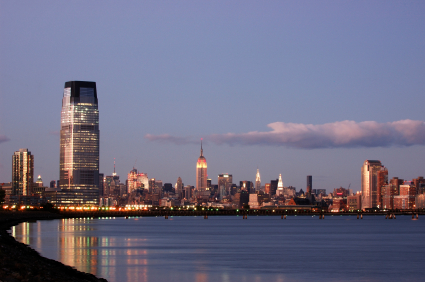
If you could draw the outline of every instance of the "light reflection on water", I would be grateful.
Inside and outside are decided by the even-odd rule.
[[[69,219],[23,223],[11,229],[11,234],[19,241],[30,245],[44,256],[57,260],[110,281],[194,281],[201,282],[224,281],[244,281],[249,282],[278,281],[421,281],[424,274],[421,262],[425,248],[425,225],[423,220],[413,221],[407,216],[391,220],[370,216],[358,221],[355,216],[347,217],[327,217],[324,221],[314,217],[290,217],[283,221],[278,216],[250,217],[246,220],[234,217],[211,217],[207,220],[197,217],[173,217],[171,221],[163,218],[137,218]]]

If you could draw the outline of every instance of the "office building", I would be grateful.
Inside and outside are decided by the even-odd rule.
[[[196,168],[196,188],[198,192],[205,192],[207,188],[207,163],[205,158],[203,155],[202,140],[201,143],[201,149],[200,156],[197,161]]]
[[[99,189],[99,117],[97,93],[95,82],[78,81],[67,81],[65,85],[62,103],[60,141],[60,190],[57,195],[57,204],[64,205],[98,205]]]
[[[261,179],[259,169],[257,169],[255,184],[255,189],[256,191],[260,191],[261,187]]]
[[[385,174],[388,175],[387,169],[383,166],[379,160],[366,160],[363,165],[361,169],[361,179],[362,199],[361,201],[363,210],[371,208],[378,208],[380,203],[380,191],[381,187],[378,186],[385,184],[383,182]],[[380,173],[378,178],[378,172]]]
[[[218,177],[218,188],[221,192],[221,188],[223,187],[225,191],[226,194],[224,195],[223,196],[232,194],[231,193],[231,187],[233,183],[232,176],[232,174],[227,174],[219,174]]]
[[[306,191],[307,195],[310,195],[312,192],[312,176],[310,175],[307,176],[307,180]]]
[[[34,178],[34,157],[28,149],[20,149],[14,153],[12,160],[12,195],[21,195],[28,196],[32,194],[32,189]]]
[[[282,179],[281,174],[279,174],[278,183],[276,194],[276,195],[280,196],[284,194],[283,191],[283,183]]]

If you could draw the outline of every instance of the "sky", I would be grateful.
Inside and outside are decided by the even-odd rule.
[[[185,185],[195,185],[195,166],[200,153],[201,137],[208,166],[208,175],[215,184],[219,173],[232,173],[235,184],[242,180],[255,181],[256,169],[260,170],[263,185],[282,174],[283,184],[305,190],[307,175],[313,175],[313,189],[325,189],[329,192],[342,186],[357,191],[361,189],[361,166],[366,159],[378,159],[388,168],[390,178],[395,176],[409,180],[425,174],[425,1],[116,1],[0,1],[0,182],[10,182],[12,175],[12,154],[21,148],[28,148],[34,156],[35,176],[41,175],[45,185],[59,178],[59,139],[61,104],[65,82],[74,80],[93,81],[97,83],[100,118],[100,172],[111,176],[115,157],[117,172],[123,182],[133,167],[153,178],[174,184],[180,175]]]

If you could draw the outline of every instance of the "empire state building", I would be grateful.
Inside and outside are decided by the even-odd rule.
[[[196,188],[199,192],[203,192],[206,191],[207,187],[207,163],[205,157],[203,156],[202,141],[201,139],[201,151],[200,156],[197,161],[196,168]]]

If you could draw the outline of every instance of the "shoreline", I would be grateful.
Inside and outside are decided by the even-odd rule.
[[[55,213],[40,211],[0,211],[0,280],[12,282],[17,281],[72,281],[96,281],[107,282],[107,279],[99,278],[92,274],[79,271],[72,267],[51,259],[46,258],[42,256],[28,245],[16,241],[14,237],[7,232],[11,227],[23,222],[41,220],[62,219],[63,215]]]

